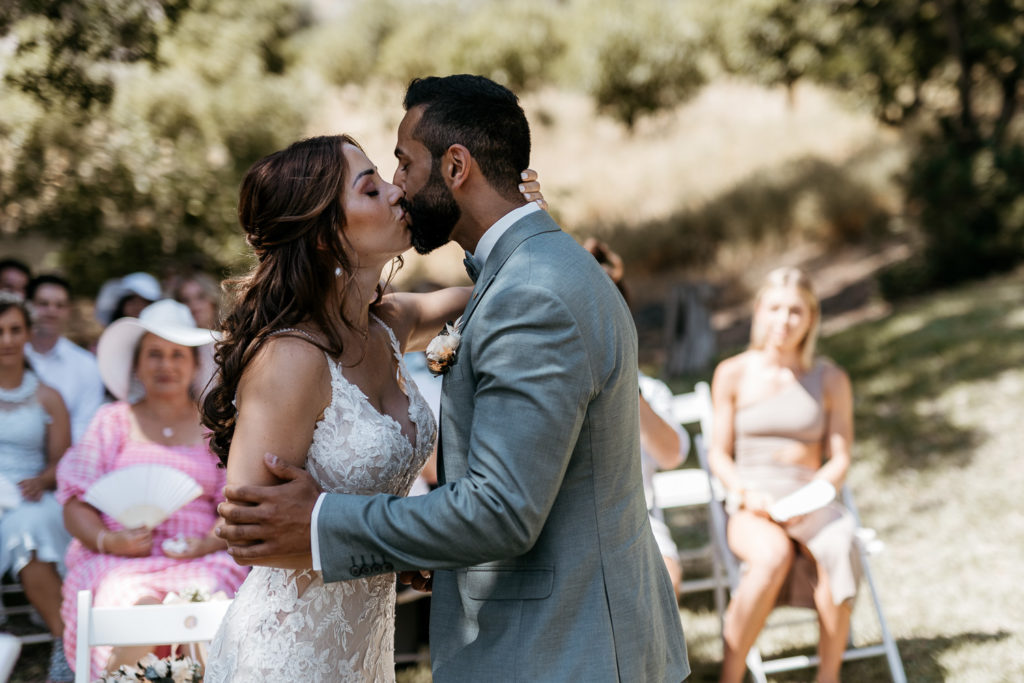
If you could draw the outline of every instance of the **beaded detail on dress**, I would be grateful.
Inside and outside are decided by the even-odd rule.
[[[37,377],[34,372],[26,369],[23,374],[23,378],[21,384],[17,387],[13,389],[8,389],[0,388],[0,403],[19,404],[23,403],[36,394],[39,386],[39,382]]]
[[[319,571],[255,567],[240,589],[211,648],[206,681],[212,683],[223,681],[386,681],[394,679],[394,645],[395,575],[390,573],[354,580],[325,584]],[[360,389],[343,376],[340,365],[328,358],[332,393],[331,403],[315,429],[306,467],[324,491],[359,494],[387,493],[405,496],[430,453],[437,430],[432,413],[407,373],[397,340],[391,330],[374,315],[373,319],[387,331],[398,365],[398,380],[409,401],[409,418],[416,428],[415,445],[404,435],[397,420],[374,409]]]

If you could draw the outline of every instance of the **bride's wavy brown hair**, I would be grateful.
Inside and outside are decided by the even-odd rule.
[[[342,328],[354,326],[342,313],[342,297],[337,286],[337,278],[352,279],[355,271],[344,246],[343,227],[346,223],[340,198],[348,171],[343,151],[344,143],[360,147],[351,137],[343,135],[316,137],[299,141],[254,163],[241,184],[238,211],[239,220],[257,261],[247,274],[224,282],[229,301],[229,312],[223,321],[223,338],[216,346],[217,373],[202,406],[202,423],[211,430],[210,448],[226,464],[236,422],[235,396],[241,376],[259,348],[271,332],[304,324],[319,330],[323,338],[316,345],[335,358],[342,354]],[[379,303],[383,288],[379,288],[371,306]]]

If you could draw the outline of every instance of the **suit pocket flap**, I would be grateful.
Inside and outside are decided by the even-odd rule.
[[[553,588],[554,568],[533,568],[529,569],[490,567],[473,567],[466,570],[466,593],[469,598],[477,600],[531,600],[544,599],[550,596]]]

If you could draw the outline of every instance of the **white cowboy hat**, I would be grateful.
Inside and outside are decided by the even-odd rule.
[[[163,299],[147,306],[137,318],[126,317],[114,321],[100,336],[97,347],[97,358],[100,374],[108,390],[119,400],[125,400],[129,393],[136,347],[144,334],[151,333],[173,343],[196,348],[217,341],[217,334],[210,330],[196,327],[195,322],[187,306],[171,299]]]
[[[109,280],[104,283],[96,297],[95,306],[95,315],[100,324],[107,325],[111,323],[111,319],[119,302],[125,297],[133,294],[152,302],[160,299],[162,294],[160,285],[156,278],[146,272],[135,272],[120,278]]]

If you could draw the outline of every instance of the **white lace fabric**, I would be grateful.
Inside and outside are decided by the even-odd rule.
[[[325,584],[319,571],[255,567],[241,586],[211,647],[205,679],[207,683],[255,681],[354,682],[394,680],[394,644],[395,574],[388,573],[355,580]],[[328,357],[333,398],[322,420],[317,424],[306,461],[308,470],[324,491],[357,494],[388,493],[405,496],[431,451],[437,430],[431,410],[409,377],[398,344],[391,330],[374,316],[388,333],[398,364],[398,382],[409,400],[409,417],[416,429],[415,446],[410,442],[395,419],[374,409],[360,389],[343,377],[340,366]]]

